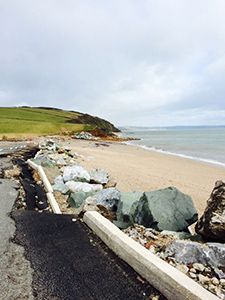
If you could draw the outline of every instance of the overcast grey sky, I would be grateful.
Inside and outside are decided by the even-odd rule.
[[[0,0],[0,106],[46,106],[78,111],[96,115],[112,122],[117,126],[125,125],[156,126],[185,125],[225,125],[225,0],[115,0],[111,1],[101,0]]]

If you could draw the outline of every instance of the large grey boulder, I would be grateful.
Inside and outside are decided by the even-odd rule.
[[[69,190],[73,193],[78,192],[90,192],[94,191],[93,185],[92,185],[88,183],[82,182],[68,181],[67,183],[66,181],[66,185],[71,189]]]
[[[94,192],[75,192],[77,193],[72,193],[69,198],[69,206],[75,208],[77,208],[81,206],[84,200],[85,200],[89,197],[94,195]]]
[[[197,242],[201,242],[203,241],[201,236],[197,234],[192,235],[191,233],[185,232],[183,231],[179,232],[163,230],[161,233],[162,235],[167,236],[171,236],[176,240],[189,240]]]
[[[188,226],[197,221],[198,214],[193,204],[191,197],[182,193],[177,189],[173,187],[168,188],[150,192],[145,192],[140,200],[138,205],[134,214],[134,221],[137,223],[146,227],[151,227],[159,231],[165,230],[178,231],[184,231]]]
[[[187,265],[195,263],[200,263],[206,266],[217,267],[225,267],[225,262],[224,258],[225,254],[224,244],[221,248],[221,244],[215,245],[205,244],[189,241],[180,240],[176,240],[165,249],[165,253],[167,257],[175,257],[176,261]]]
[[[206,243],[207,246],[214,251],[214,256],[215,254],[216,259],[218,262],[217,267],[225,267],[225,244],[219,243]]]
[[[60,175],[58,175],[53,181],[54,186],[56,184],[64,184],[64,181],[62,176]]]
[[[39,155],[38,158],[34,159],[34,158],[29,159],[35,163],[35,164],[40,165],[43,167],[50,168],[57,168],[54,164],[53,162],[47,155],[43,154],[41,155]]]
[[[70,187],[69,189],[68,185],[60,183],[56,183],[58,184],[54,184],[52,187],[54,191],[58,191],[65,195],[68,195],[70,192]]]
[[[69,166],[64,168],[63,177],[64,182],[70,181],[75,180],[73,181],[85,182],[89,182],[90,180],[90,176],[86,170],[81,166],[77,165],[73,165],[75,166]]]
[[[108,181],[108,173],[106,171],[96,168],[94,169],[88,170],[88,172],[90,176],[90,182],[102,184],[106,184]]]
[[[55,153],[54,154],[50,154],[48,155],[51,160],[53,160],[53,162],[57,165],[62,166],[66,166],[67,164],[66,160],[64,159],[66,158],[65,154],[61,154]]]
[[[143,194],[142,192],[138,191],[133,191],[135,192],[125,193],[121,193],[116,213],[117,217],[117,221],[114,221],[114,224],[123,229],[128,227],[134,223],[134,213],[138,205],[138,203]]]
[[[97,197],[97,204],[100,204],[104,206],[110,211],[116,211],[118,202],[120,198],[120,191],[115,188],[107,188],[109,189],[104,189],[98,192]]]
[[[225,243],[225,181],[217,181],[209,199],[207,202],[207,206],[202,216],[198,221],[195,228],[196,232],[201,235],[207,241],[216,241],[221,243]]]

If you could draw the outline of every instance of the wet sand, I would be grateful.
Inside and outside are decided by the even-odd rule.
[[[173,186],[177,188],[182,192],[191,196],[195,206],[201,215],[206,206],[206,202],[209,197],[214,185],[217,180],[225,180],[225,168],[199,162],[193,160],[147,150],[134,146],[127,145],[117,142],[109,142],[73,140],[72,139],[62,142],[63,145],[67,145],[72,149],[72,153],[76,152],[84,156],[79,158],[79,161],[85,169],[98,168],[103,169],[116,179],[117,183],[117,187],[120,191],[127,192],[136,190],[145,191],[150,191]]]

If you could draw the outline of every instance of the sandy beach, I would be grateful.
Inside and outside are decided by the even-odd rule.
[[[64,146],[67,145],[72,149],[72,153],[76,152],[85,157],[80,157],[79,161],[85,169],[98,168],[103,169],[116,179],[117,183],[117,187],[120,191],[129,192],[136,190],[145,191],[150,191],[173,186],[177,188],[182,192],[191,196],[195,206],[201,216],[206,206],[206,202],[217,180],[225,180],[225,168],[199,162],[193,160],[147,150],[134,146],[127,145],[117,142],[87,141],[71,139],[61,142]]]

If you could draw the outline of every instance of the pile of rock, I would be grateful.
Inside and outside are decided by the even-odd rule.
[[[154,229],[145,227],[141,225],[135,224],[134,225],[123,230],[123,232],[153,253],[197,282],[211,292],[217,295],[220,299],[225,299],[225,251],[224,244],[214,243],[209,243],[203,244],[203,242],[198,242],[190,241],[199,238],[199,236],[194,236],[187,233],[167,231],[158,232]]]
[[[77,208],[83,204],[86,208],[90,206],[90,202],[95,203],[93,208],[98,209],[98,205],[107,206],[111,211],[115,211],[120,197],[120,192],[115,187],[117,183],[108,173],[103,170],[97,168],[89,170],[85,170],[81,165],[77,163],[78,153],[72,154],[70,149],[63,147],[56,142],[50,139],[51,140],[43,140],[40,144],[41,149],[32,161],[38,165],[44,167],[46,171],[50,169],[54,174],[53,170],[60,175],[55,177],[52,183],[53,191],[60,193],[63,197],[62,206],[63,204],[62,210],[66,212],[66,206]],[[93,197],[88,200],[88,206],[86,205],[85,200],[89,197]],[[80,208],[80,214],[85,212]]]
[[[98,140],[98,138],[93,136],[91,133],[86,132],[82,131],[83,132],[78,133],[71,138],[73,138],[77,139],[92,140]]]
[[[59,170],[63,173],[54,179],[53,190],[59,191],[63,194],[69,195],[68,202],[71,207],[78,208],[87,198],[92,197],[93,204],[96,197],[96,205],[99,204],[104,205],[111,210],[115,210],[120,194],[118,190],[114,187],[115,181],[111,186],[108,173],[100,169],[96,169],[86,170],[78,164],[74,165],[63,167]],[[89,202],[91,201],[89,198]]]

